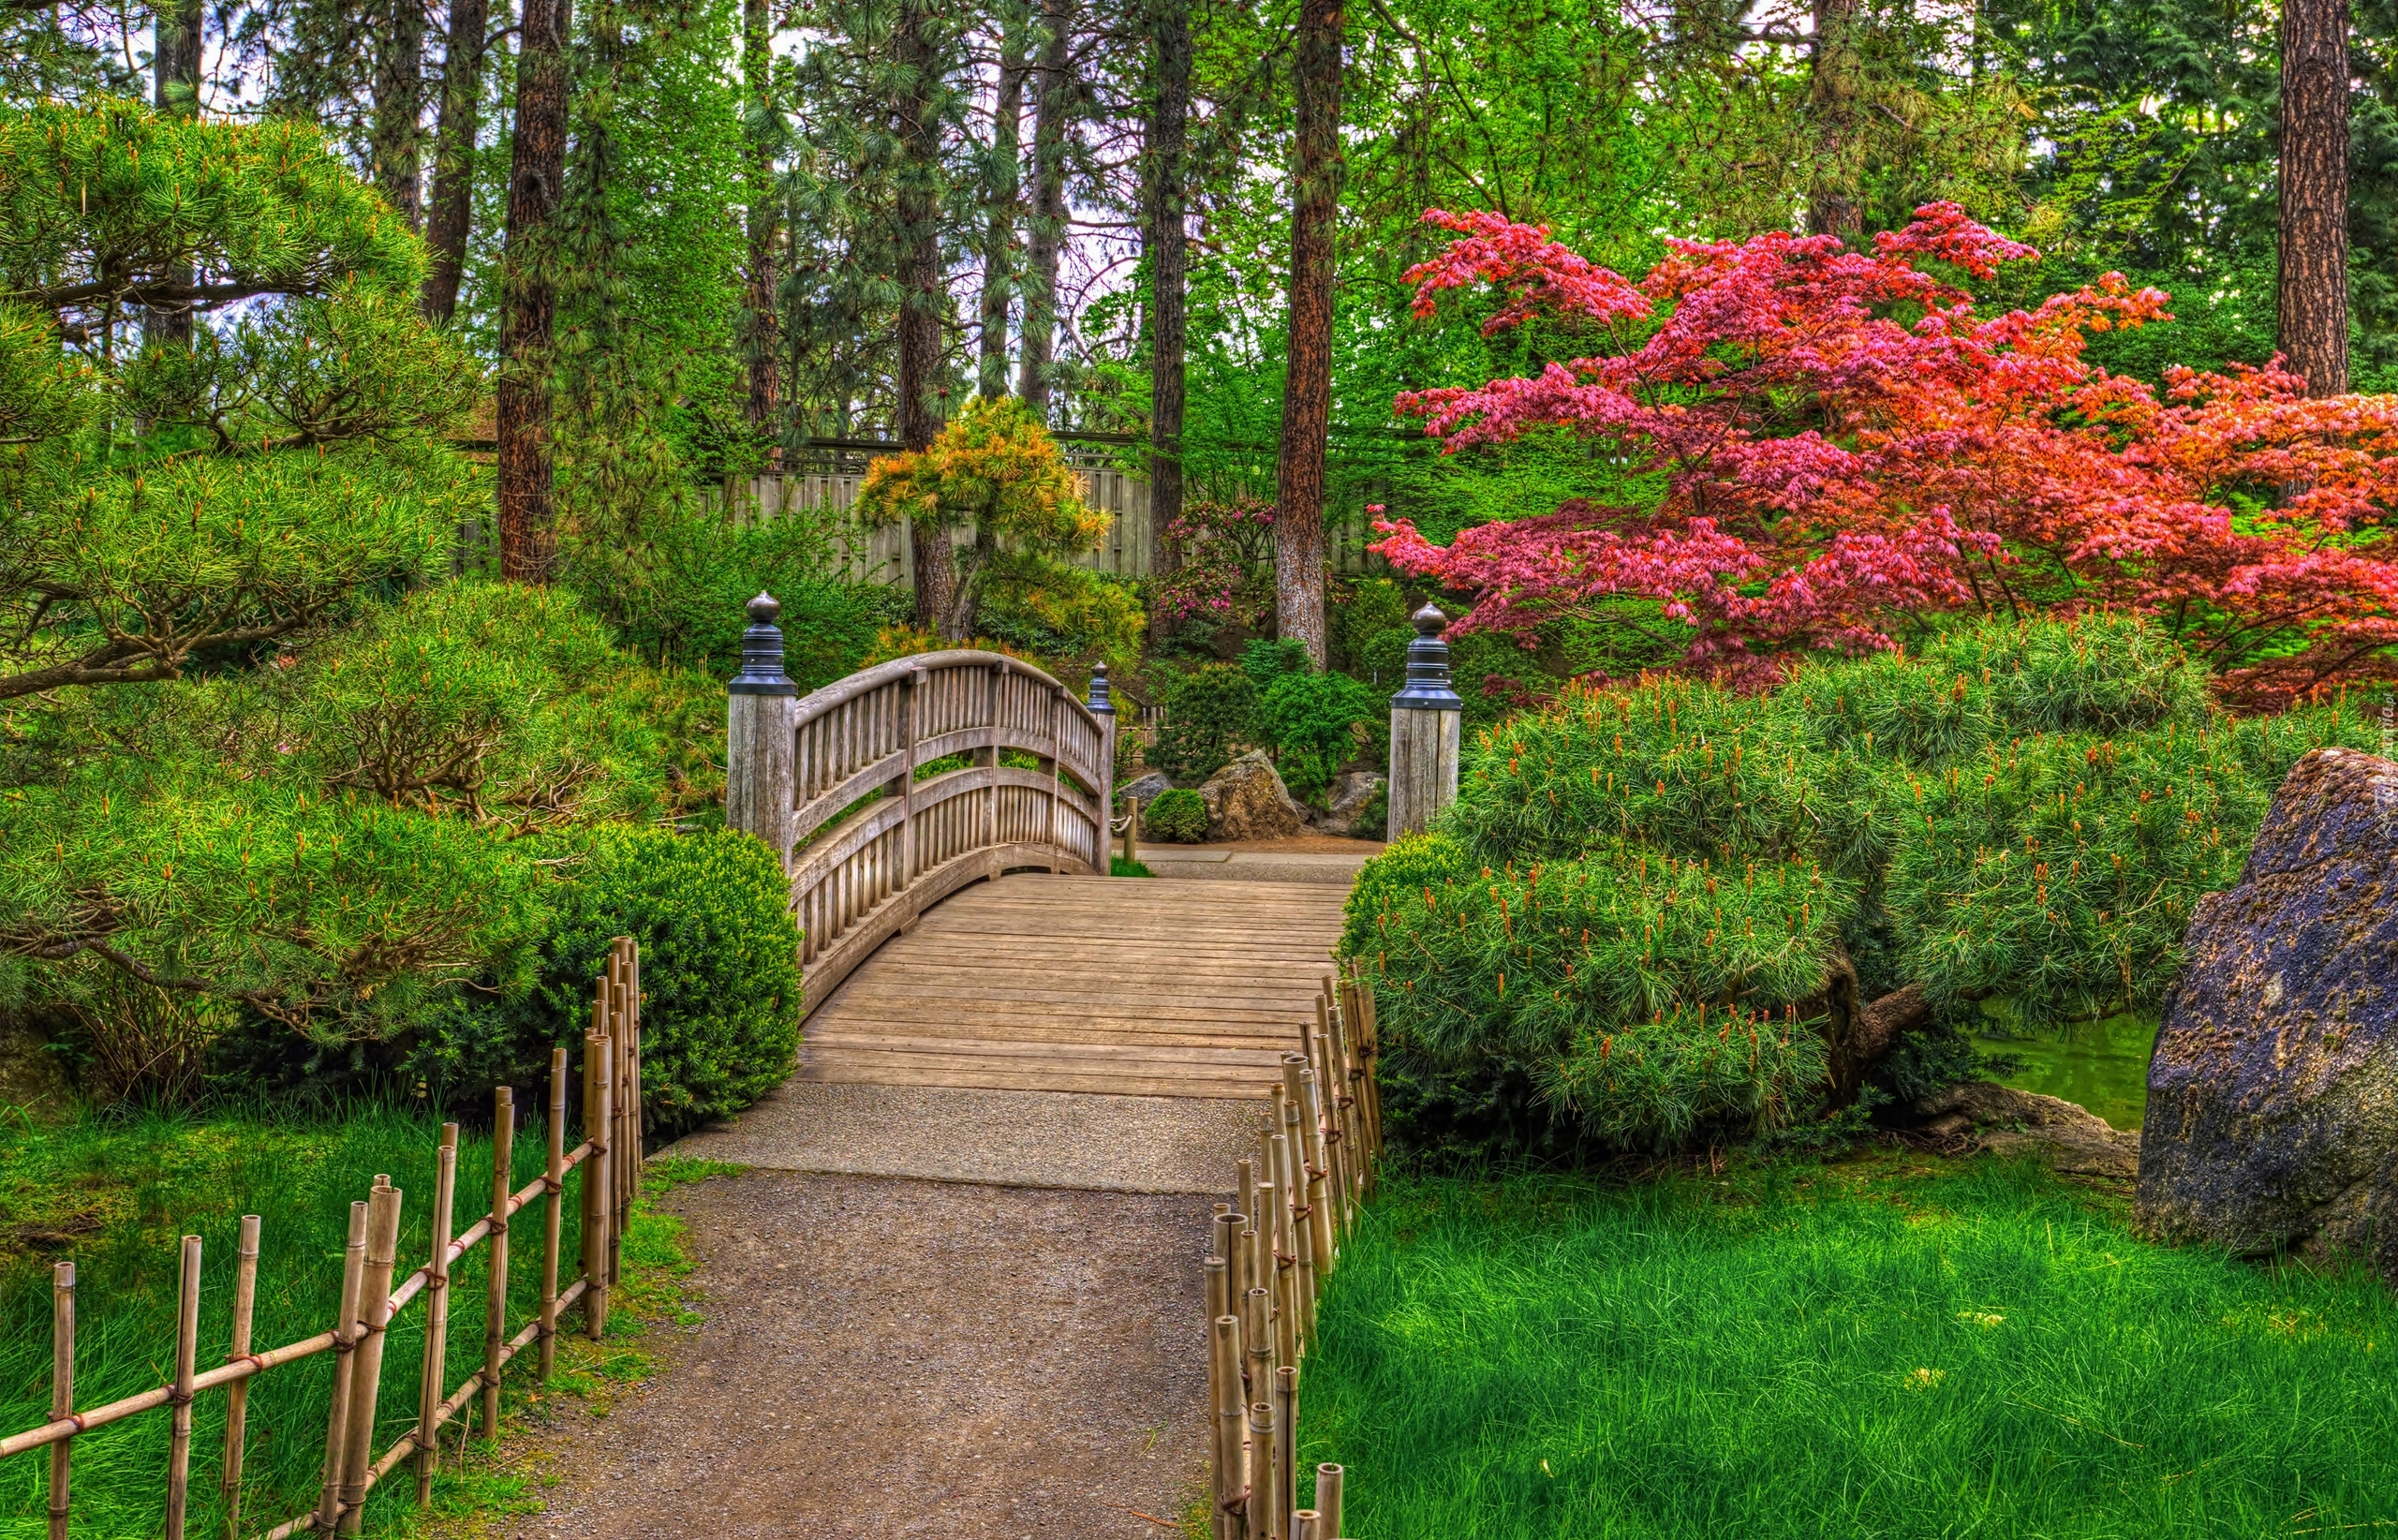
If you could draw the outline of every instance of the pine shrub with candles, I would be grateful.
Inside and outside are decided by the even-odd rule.
[[[1342,947],[1372,974],[1402,1103],[1426,1115],[1418,1145],[1454,1139],[1503,1154],[1559,1143],[1648,1149],[1770,1132],[1855,1102],[1877,1078],[1904,1095],[1971,1066],[1961,1029],[1993,1001],[2028,1031],[2161,1004],[2197,898],[2233,883],[2278,781],[2297,757],[2327,742],[2372,747],[2362,703],[2339,696],[2272,718],[2232,718],[2211,703],[2202,670],[2140,621],[2091,615],[2077,622],[1977,623],[1906,653],[1812,665],[1773,691],[1747,697],[1680,675],[1581,690],[1485,733],[1468,747],[1458,801],[1433,834],[1399,842],[1368,866],[1351,900]]]

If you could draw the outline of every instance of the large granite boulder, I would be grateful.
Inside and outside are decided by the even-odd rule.
[[[2372,1253],[2384,1277],[2398,1281],[2398,767],[2366,753],[2327,748],[2305,756],[2284,781],[2235,888],[2199,900],[2152,1063],[2139,1160],[2138,1215],[2159,1236],[2201,1240],[2249,1254],[2289,1245],[2318,1255]]]
[[[1341,774],[1333,783],[1326,811],[1314,820],[1319,832],[1345,837],[1362,834],[1380,837],[1379,815],[1374,828],[1361,831],[1358,827],[1361,817],[1374,806],[1377,795],[1386,793],[1387,778],[1380,773],[1360,771]]]
[[[1161,772],[1150,770],[1117,789],[1118,799],[1137,799],[1145,807],[1155,801],[1158,795],[1174,788],[1170,779]]]
[[[1222,767],[1198,790],[1208,809],[1207,839],[1211,842],[1284,838],[1301,834],[1305,817],[1264,751],[1251,751]]]

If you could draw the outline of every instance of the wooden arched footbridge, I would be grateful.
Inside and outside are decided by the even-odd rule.
[[[728,820],[784,853],[802,940],[807,1019],[799,1078],[810,1082],[1238,1098],[1265,1093],[1312,1016],[1347,894],[1343,884],[1112,880],[1107,876],[1116,724],[1103,668],[1086,702],[1038,668],[1001,654],[959,650],[893,659],[800,698],[783,674],[775,605],[753,600],[742,674],[732,682]]]

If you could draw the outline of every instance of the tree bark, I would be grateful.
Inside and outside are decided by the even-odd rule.
[[[2309,394],[2318,398],[2346,392],[2348,372],[2347,222],[2350,151],[2349,7],[2346,0],[2284,0],[2281,16],[2281,104],[2279,156],[2279,254],[2277,338],[2288,369],[2305,378]]]
[[[1162,576],[1177,570],[1179,554],[1168,534],[1181,517],[1184,502],[1181,437],[1185,411],[1187,230],[1186,222],[1188,115],[1192,62],[1189,0],[1153,0],[1153,81],[1148,129],[1148,184],[1144,237],[1151,279],[1150,341],[1152,359],[1150,536],[1152,573]],[[1162,610],[1152,615],[1152,639],[1162,635]]]
[[[156,15],[153,67],[155,107],[162,113],[183,116],[197,116],[204,37],[201,0],[178,0],[170,13],[163,11]],[[149,309],[141,316],[144,340],[189,347],[194,326],[192,306],[185,305],[171,309]],[[197,281],[192,268],[184,265],[173,275],[186,286]]]
[[[555,537],[547,366],[555,300],[548,228],[556,214],[563,184],[569,91],[566,48],[571,28],[571,0],[523,0],[500,337],[502,367],[497,392],[498,508],[502,574],[507,581],[545,585],[555,573]]]
[[[1066,219],[1065,183],[1067,134],[1075,95],[1071,49],[1075,0],[1043,0],[1044,37],[1040,56],[1034,137],[1034,180],[1023,290],[1025,305],[1018,395],[1045,421],[1050,402],[1056,324],[1056,289]]]
[[[748,246],[745,332],[748,428],[755,437],[768,442],[768,464],[780,466],[780,349],[777,260],[781,211],[774,176],[772,141],[762,119],[773,111],[770,0],[745,0],[742,65],[748,110],[762,121],[747,145]]]
[[[990,154],[982,289],[979,306],[978,390],[985,399],[1006,394],[1017,209],[1021,195],[1020,154],[1029,9],[1020,7],[1007,14]]]
[[[429,262],[420,307],[426,319],[447,326],[454,317],[472,222],[472,186],[488,18],[488,0],[451,0],[437,136],[436,163],[426,227]]]
[[[1326,661],[1325,591],[1326,555],[1325,515],[1336,225],[1342,165],[1340,133],[1344,23],[1341,0],[1301,0],[1295,52],[1295,154],[1286,379],[1278,468],[1275,525],[1278,636],[1303,643],[1311,662],[1320,669]]]
[[[1857,121],[1862,67],[1856,20],[1858,0],[1813,0],[1812,23],[1813,39],[1810,76],[1808,112],[1813,153],[1806,220],[1811,234],[1833,234],[1853,246],[1862,238],[1863,204]]]
[[[897,75],[896,114],[901,165],[896,200],[901,297],[897,329],[897,387],[900,440],[906,451],[928,449],[942,426],[940,400],[941,274],[939,244],[940,162],[933,95],[937,82],[930,6],[937,0],[898,0],[894,39]],[[955,641],[957,571],[947,531],[926,522],[910,522],[916,624]]]
[[[392,0],[377,37],[372,86],[371,153],[376,187],[413,230],[419,227],[421,213],[421,123],[422,100],[424,0]]]

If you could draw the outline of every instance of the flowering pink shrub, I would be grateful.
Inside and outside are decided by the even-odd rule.
[[[1680,241],[1637,287],[1548,240],[1547,231],[1486,214],[1425,215],[1461,238],[1413,272],[1418,316],[1434,315],[1441,292],[1488,283],[1504,297],[1486,333],[1546,315],[1591,333],[1603,346],[1535,376],[1404,393],[1396,404],[1455,451],[1559,425],[1601,440],[1664,482],[1654,508],[1602,508],[1576,500],[1548,514],[1476,527],[1436,548],[1402,519],[1375,548],[1401,570],[1477,597],[1459,630],[1523,631],[1609,594],[1651,597],[1689,632],[1685,667],[1734,682],[1767,683],[1804,650],[1883,650],[1910,619],[1945,610],[2012,614],[2119,606],[2151,615],[2216,671],[2228,697],[2272,705],[2341,680],[2398,674],[2398,552],[2389,523],[2398,501],[2398,396],[2305,399],[2302,381],[2275,368],[2173,373],[2161,395],[2083,360],[2088,334],[2169,318],[2166,294],[2109,275],[2091,287],[1988,318],[1929,262],[1981,278],[2035,253],[1938,202],[1860,254],[1829,238],[1770,234],[1739,244]]]
[[[1168,527],[1168,538],[1180,552],[1177,570],[1161,579],[1150,602],[1172,622],[1200,617],[1236,623],[1262,631],[1273,611],[1272,568],[1275,508],[1270,502],[1244,495],[1226,499],[1193,499]]]

